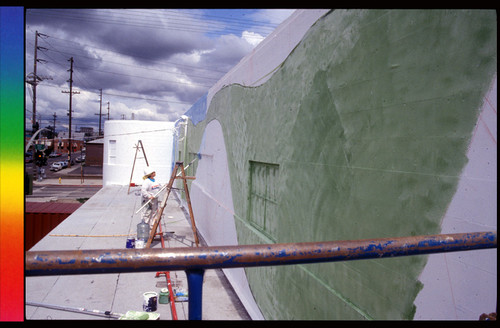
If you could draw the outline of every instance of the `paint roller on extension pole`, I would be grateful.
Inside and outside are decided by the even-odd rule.
[[[197,153],[197,157],[192,160],[184,169],[187,169],[195,160],[200,159],[201,159],[201,154],[199,153]],[[152,199],[150,199],[138,209],[135,213],[136,214],[140,212],[144,207],[152,201]],[[167,184],[161,188],[154,196],[153,199],[157,197],[166,187],[167,189],[168,184]],[[177,177],[183,172],[179,172],[176,176]]]
[[[81,307],[73,307],[63,306],[48,304],[26,301],[26,305],[38,307],[42,307],[57,310],[73,312],[78,313],[82,313],[92,315],[124,320],[158,320],[160,315],[157,313],[151,313],[139,311],[129,311],[125,314],[110,312],[112,311],[92,310]]]

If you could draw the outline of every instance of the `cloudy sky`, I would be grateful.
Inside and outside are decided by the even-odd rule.
[[[237,10],[203,9],[153,9],[37,9],[26,9],[26,80],[32,80],[34,69],[35,32],[39,32],[37,56],[37,76],[41,79],[36,89],[36,115],[41,127],[52,125],[56,114],[56,131],[68,130],[69,123],[69,98],[70,58],[73,58],[73,92],[80,92],[72,96],[72,131],[77,131],[82,127],[93,127],[96,133],[99,127],[100,93],[102,88],[102,130],[109,111],[109,119],[126,119],[175,121],[184,113],[220,78],[235,65],[284,20],[293,13],[294,9]],[[30,131],[33,112],[33,88],[26,82],[26,129]]]

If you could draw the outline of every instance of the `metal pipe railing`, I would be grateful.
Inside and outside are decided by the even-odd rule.
[[[187,271],[188,281],[193,281],[194,290],[189,286],[190,303],[189,319],[201,319],[201,285],[199,277],[203,277],[203,270],[209,269],[285,265],[370,259],[449,252],[497,248],[497,232],[485,232],[431,235],[405,237],[339,241],[248,245],[177,248],[141,249],[72,250],[68,251],[27,251],[25,258],[25,276],[85,274],[160,271]],[[198,303],[191,307],[191,299]],[[194,271],[196,277],[190,277]]]

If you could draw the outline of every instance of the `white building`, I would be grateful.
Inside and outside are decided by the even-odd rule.
[[[173,165],[174,133],[175,131],[174,122],[154,121],[120,120],[105,121],[104,128],[103,169],[103,185],[127,185],[131,182],[137,185],[141,185],[143,180],[144,170],[147,166],[146,161],[156,172],[156,178],[160,183],[165,184],[169,181]],[[143,150],[138,140],[142,142]]]

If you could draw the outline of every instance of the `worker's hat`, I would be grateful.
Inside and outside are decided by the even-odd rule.
[[[145,179],[149,178],[150,175],[156,171],[154,169],[150,167],[146,167],[144,170],[144,174],[143,179]]]

